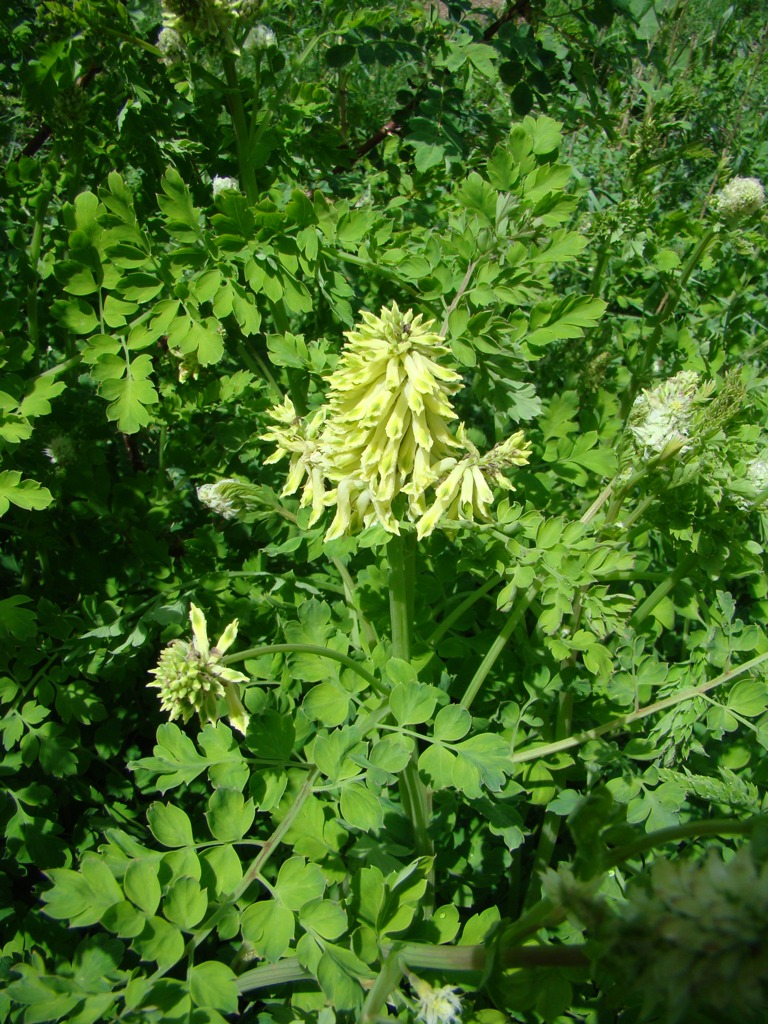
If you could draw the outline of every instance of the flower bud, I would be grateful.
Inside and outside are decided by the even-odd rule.
[[[736,221],[746,219],[761,209],[765,203],[765,194],[763,186],[757,178],[735,177],[715,196],[713,207],[725,220]]]

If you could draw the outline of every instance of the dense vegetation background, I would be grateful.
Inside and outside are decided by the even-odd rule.
[[[7,2],[0,17],[3,270],[0,297],[0,598],[2,1019],[17,1022],[260,1021],[594,1022],[762,1020],[768,994],[768,881],[764,813],[768,736],[766,536],[768,280],[764,210],[727,200],[733,178],[768,182],[766,26],[763,4],[746,0],[543,0],[502,4],[245,0]],[[379,522],[324,542],[334,512],[312,521],[275,454],[273,409],[286,397],[311,426],[353,326],[393,304],[434,321],[464,386],[451,399],[471,444],[486,453],[521,429],[532,449],[485,521],[460,506],[417,546],[411,524],[394,541]],[[242,737],[224,711],[170,722],[149,682],[167,644],[200,667],[200,628],[192,645],[191,605],[201,609],[213,639],[237,618],[239,638],[207,676],[235,664],[250,723]],[[198,488],[232,480],[210,500]]]

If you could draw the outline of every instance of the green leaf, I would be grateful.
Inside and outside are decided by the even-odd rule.
[[[435,718],[433,737],[436,740],[453,741],[458,740],[465,736],[471,727],[472,719],[471,714],[462,705],[447,705],[439,710]]]
[[[374,742],[369,755],[369,760],[375,767],[392,774],[397,774],[404,768],[410,759],[412,749],[410,744],[403,736],[392,734]]]
[[[204,852],[202,856],[202,878],[206,885],[210,885],[210,875],[206,872],[211,871],[214,880],[212,888],[213,894],[217,896],[222,894],[229,895],[239,886],[243,877],[242,865],[239,857],[233,846],[227,846],[215,847]]]
[[[97,328],[99,320],[91,305],[83,299],[73,299],[69,301],[59,300],[52,304],[53,315],[68,329],[76,334],[89,334]]]
[[[139,910],[128,900],[124,900],[118,903],[114,904],[105,911],[101,919],[101,925],[122,938],[136,938],[145,928],[147,919],[146,915]]]
[[[562,138],[562,124],[546,116],[541,116],[536,119],[526,118],[526,126],[531,130],[533,152],[537,155],[548,155],[559,148]]]
[[[192,242],[201,237],[201,213],[193,204],[191,194],[176,169],[169,167],[161,184],[165,195],[158,195],[158,206],[166,218],[166,231],[181,241]]]
[[[508,743],[501,736],[491,733],[483,733],[469,738],[456,746],[457,759],[453,767],[453,781],[455,786],[471,798],[478,798],[482,795],[478,783],[482,782],[491,792],[497,792],[503,785],[507,774],[511,774],[512,768]]]
[[[345,786],[342,790],[340,800],[340,808],[342,817],[348,824],[366,831],[377,831],[382,828],[384,819],[382,803],[380,797],[375,795],[364,785],[356,783]]]
[[[42,899],[46,904],[45,913],[52,918],[68,920],[72,926],[85,926],[97,923],[107,908],[123,900],[123,893],[112,873],[100,857],[93,853],[85,855],[79,872],[68,869],[52,869],[48,874],[55,886],[43,895]]]
[[[164,846],[174,848],[194,845],[194,841],[190,819],[184,811],[172,804],[163,804],[155,801],[150,807],[147,813],[147,818],[150,829],[155,838]]]
[[[453,785],[453,770],[457,757],[453,752],[440,744],[436,743],[431,745],[420,754],[419,761],[419,768],[427,777],[433,789],[444,789]]]
[[[460,204],[469,210],[478,214],[491,225],[495,220],[497,192],[479,174],[472,172],[457,191],[456,197]]]
[[[130,762],[128,767],[132,770],[143,769],[159,776],[156,788],[162,793],[177,786],[189,783],[201,774],[211,762],[198,753],[192,740],[173,723],[166,723],[157,729],[157,744],[154,748],[154,756]]]
[[[276,896],[284,906],[291,910],[298,910],[306,903],[322,896],[325,889],[326,882],[320,867],[316,864],[305,862],[303,858],[293,857],[284,862],[280,869],[275,887]]]
[[[163,899],[163,915],[172,923],[187,931],[193,929],[202,919],[207,909],[208,901],[206,893],[201,890],[199,881],[195,878],[181,877],[176,880]]]
[[[160,902],[161,894],[161,889],[158,877],[158,863],[146,860],[134,860],[129,864],[124,877],[125,895],[149,915],[154,915]]]
[[[338,903],[330,900],[317,899],[307,903],[299,910],[299,920],[305,928],[326,940],[335,940],[345,933],[348,927],[346,912]]]
[[[251,943],[256,953],[273,963],[277,962],[286,952],[294,936],[295,924],[293,912],[273,899],[252,904],[242,914],[242,932],[244,941]]]
[[[498,72],[495,63],[499,56],[497,50],[493,47],[489,45],[481,43],[471,43],[466,46],[465,51],[471,63],[481,74],[487,78],[494,79],[498,77]]]
[[[156,961],[160,967],[169,967],[178,962],[184,954],[185,942],[182,932],[172,924],[160,917],[153,917],[148,920],[144,931],[133,941],[132,947],[143,961]]]
[[[748,718],[760,716],[768,707],[768,687],[763,680],[756,680],[744,679],[736,682],[728,693],[727,706],[736,713]]]
[[[233,842],[242,838],[249,830],[254,821],[255,813],[254,805],[252,800],[245,801],[243,794],[236,789],[220,788],[215,790],[209,800],[206,818],[213,837],[224,842]]]
[[[22,606],[30,603],[30,597],[15,595],[0,601],[0,636],[14,636],[18,639],[29,640],[37,634],[37,617],[35,612]]]
[[[337,1010],[360,1010],[363,1000],[362,979],[371,979],[373,975],[369,968],[350,951],[327,942],[317,968],[317,979],[326,996]]]
[[[324,725],[331,728],[342,724],[348,716],[351,702],[349,694],[338,684],[327,682],[315,686],[307,693],[301,708],[311,721],[319,721]]]
[[[238,990],[236,976],[230,967],[218,961],[207,961],[190,967],[188,975],[189,990],[193,1003],[200,1007],[212,1007],[226,1014],[236,1013],[238,1008]]]
[[[46,508],[53,502],[53,496],[47,488],[43,487],[36,481],[29,479],[22,480],[22,476],[20,472],[13,470],[0,471],[0,516],[6,513],[11,504],[26,510],[38,510]]]
[[[126,434],[134,434],[150,422],[151,416],[146,407],[156,404],[159,400],[156,389],[150,381],[143,379],[135,379],[129,367],[129,376],[121,380],[108,380],[103,383],[100,390],[101,396],[110,403],[107,410],[107,418],[111,421],[117,421],[119,429]]]
[[[431,718],[439,696],[440,692],[437,688],[427,684],[413,683],[401,683],[394,688],[389,696],[389,703],[397,722],[401,725],[419,724],[426,722]]]

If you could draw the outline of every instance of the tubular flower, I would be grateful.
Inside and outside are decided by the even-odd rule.
[[[269,413],[277,425],[264,434],[264,439],[273,442],[278,446],[277,451],[265,460],[266,464],[276,463],[286,456],[290,457],[288,476],[282,494],[291,496],[303,485],[300,507],[312,506],[312,514],[308,525],[313,525],[320,517],[325,507],[325,455],[318,438],[325,416],[324,410],[318,410],[313,416],[303,419],[298,416],[290,398],[286,397],[283,403],[271,409]]]
[[[513,486],[503,474],[503,469],[528,464],[530,452],[530,444],[524,440],[521,430],[483,456],[466,436],[463,426],[460,425],[457,436],[470,453],[460,460],[451,458],[444,460],[440,467],[448,472],[435,489],[435,500],[432,505],[422,516],[417,525],[418,540],[431,534],[441,519],[470,521],[490,519],[490,507],[493,501],[493,495],[488,482],[488,477],[505,490],[514,490]]]
[[[449,424],[458,418],[450,399],[461,387],[460,374],[440,361],[449,351],[442,338],[410,310],[403,314],[395,303],[377,316],[364,311],[362,325],[346,333],[348,341],[330,378],[327,404],[302,421],[288,398],[270,411],[276,426],[263,436],[277,445],[277,451],[265,461],[272,464],[289,455],[289,474],[282,494],[293,494],[303,485],[301,506],[312,505],[311,526],[326,506],[335,506],[336,513],[325,540],[331,540],[376,523],[393,535],[401,530],[393,505],[402,494],[403,510],[410,520],[419,522],[419,537],[428,535],[449,510],[461,519],[487,518],[493,497],[488,480],[512,489],[501,470],[528,462],[529,447],[519,432],[483,457],[468,439],[462,425],[452,434]],[[435,502],[428,511],[429,491],[435,491]]]
[[[218,704],[221,699],[225,701],[229,720],[233,727],[245,734],[249,717],[240,699],[237,684],[248,680],[248,676],[220,664],[222,656],[235,640],[238,626],[237,619],[228,625],[215,647],[211,647],[208,640],[206,620],[201,610],[192,604],[189,612],[193,635],[192,643],[174,639],[161,653],[157,668],[150,671],[157,678],[150,686],[160,689],[161,709],[169,712],[169,719],[181,718],[186,723],[196,712],[204,722],[214,722],[219,718]]]
[[[345,333],[349,341],[329,382],[327,425],[323,437],[333,480],[356,475],[367,485],[376,501],[388,508],[401,491],[409,496],[411,512],[418,514],[420,496],[435,480],[433,465],[460,447],[448,428],[448,422],[457,418],[448,398],[460,388],[462,378],[453,370],[436,361],[448,351],[439,335],[430,330],[433,321],[425,323],[410,311],[402,314],[395,303],[378,317],[364,311],[362,326]],[[382,524],[393,533],[398,529]]]

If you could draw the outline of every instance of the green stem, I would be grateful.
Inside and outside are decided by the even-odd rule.
[[[531,906],[539,897],[541,889],[541,874],[549,865],[556,846],[563,817],[547,808],[543,818],[536,852],[530,880],[526,894],[526,906]],[[555,734],[558,740],[569,736],[572,726],[574,698],[572,693],[560,692]]]
[[[347,655],[337,651],[317,645],[287,643],[289,644],[274,644],[255,647],[235,654],[224,656],[221,660],[221,664],[227,665],[263,656],[268,654],[289,653],[304,653],[335,660],[356,673],[368,683],[374,691],[381,696],[385,696],[387,692],[386,688],[369,672],[362,666]]]
[[[258,198],[258,189],[255,172],[249,149],[249,133],[240,85],[237,74],[235,60],[231,53],[225,53],[222,59],[227,85],[227,103],[232,121],[237,151],[240,184],[250,204],[255,204]]]
[[[307,774],[305,780],[285,816],[279,823],[270,837],[264,843],[259,853],[249,867],[242,880],[227,899],[222,901],[216,909],[188,941],[183,954],[188,956],[203,943],[258,876],[266,863],[276,850],[302,810],[304,804],[312,792],[315,781],[320,773],[319,768],[313,767]],[[166,975],[173,965],[159,967],[148,979],[150,985]]]
[[[751,835],[758,821],[765,820],[763,816],[757,816],[745,821],[737,821],[725,818],[691,822],[666,828],[641,836],[632,842],[611,851],[605,868],[611,868],[659,846],[687,839],[694,839],[732,835]]]
[[[559,741],[532,747],[511,754],[510,759],[513,764],[544,758],[578,746],[611,732],[625,729],[635,722],[687,700],[700,697],[705,693],[748,672],[768,660],[768,651],[746,662],[697,687],[686,688],[678,693],[615,719],[598,727],[579,733]]]
[[[393,536],[386,547],[389,566],[389,587],[392,653],[394,657],[410,663],[411,624],[413,611],[416,536],[412,531],[407,534]],[[418,748],[414,740],[413,751],[409,762],[400,774],[400,791],[403,807],[411,822],[414,836],[414,847],[417,855],[433,857],[434,847],[428,831],[431,817],[431,793],[420,777],[418,767]]]
[[[690,554],[682,560],[672,573],[668,575],[638,607],[629,619],[628,626],[635,629],[651,614],[653,610],[675,587],[689,572],[698,557],[694,554]]]
[[[34,358],[35,366],[39,366],[40,353],[39,342],[39,321],[38,294],[40,278],[38,266],[42,244],[44,222],[50,199],[51,193],[46,191],[37,197],[34,225],[28,252],[31,276],[27,296],[27,316],[29,336],[33,346],[35,354]]]
[[[445,634],[453,625],[456,621],[460,619],[469,608],[497,585],[500,578],[494,574],[480,587],[471,593],[452,610],[440,623],[426,641],[433,650]]]
[[[412,943],[393,946],[388,954],[381,974],[382,982],[375,1001],[380,1010],[388,995],[396,987],[406,967],[450,973],[461,972],[482,973],[487,965],[488,951],[484,945],[453,946],[436,946]],[[527,946],[507,949],[506,943],[499,955],[500,964],[504,969],[544,967],[586,967],[589,963],[585,946],[580,944],[556,946]],[[274,985],[313,979],[296,958],[287,958],[274,964],[266,964],[245,972],[237,978],[237,987],[241,994]],[[361,1022],[375,1022],[373,988],[364,1006]]]
[[[513,612],[509,614],[507,620],[477,669],[460,702],[465,708],[469,708],[513,632],[517,626],[536,595],[539,585],[534,583],[529,588],[523,598]]]

